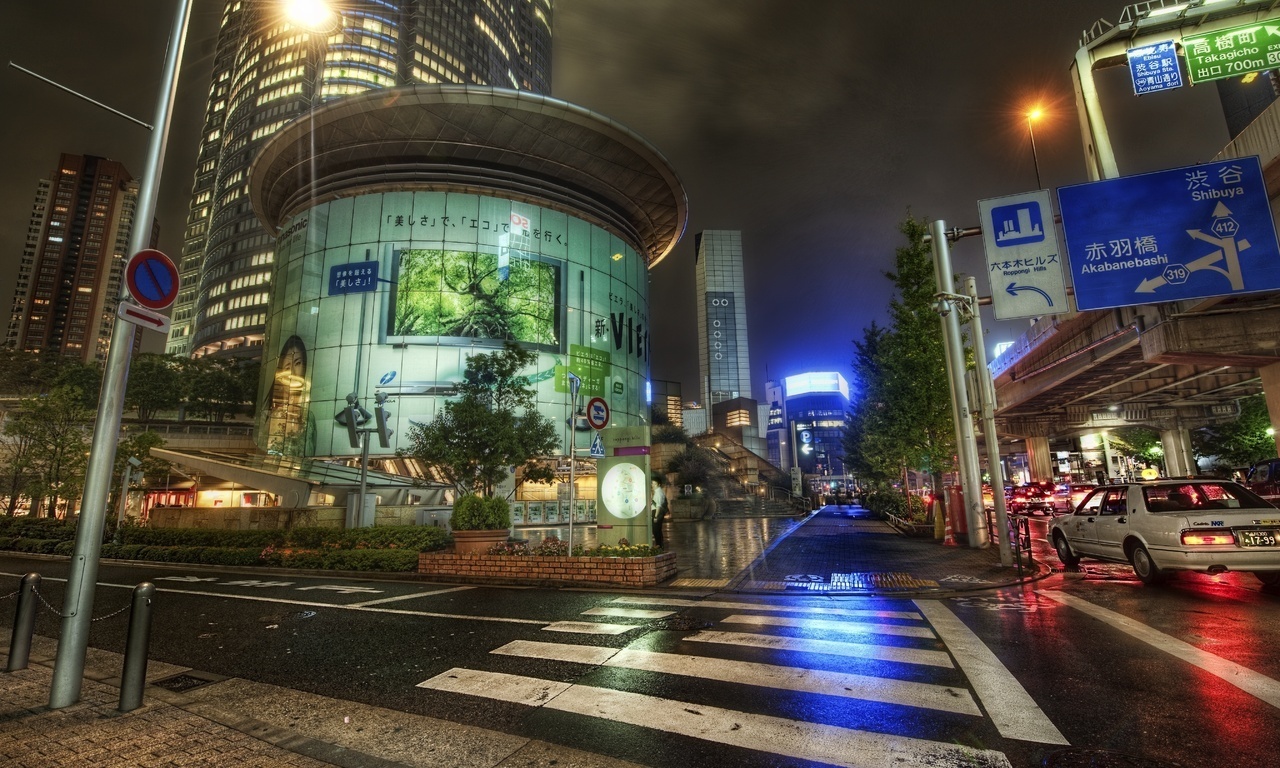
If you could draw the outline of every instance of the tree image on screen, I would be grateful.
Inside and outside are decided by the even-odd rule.
[[[505,269],[500,268],[497,254],[429,249],[413,249],[400,252],[394,316],[391,322],[390,335],[405,337],[445,337],[478,338],[557,347],[559,343],[557,309],[559,270],[557,265],[513,255]]]

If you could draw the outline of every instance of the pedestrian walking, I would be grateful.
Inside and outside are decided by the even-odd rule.
[[[668,511],[665,494],[659,481],[652,480],[652,517],[653,539],[656,546],[664,547],[663,523]]]

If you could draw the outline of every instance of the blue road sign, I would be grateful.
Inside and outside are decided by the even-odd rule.
[[[138,304],[153,310],[163,309],[172,304],[178,293],[180,282],[177,267],[164,253],[153,249],[145,249],[132,256],[126,266],[126,284],[130,294]]]
[[[1258,157],[1245,157],[1059,188],[1059,205],[1078,310],[1086,310],[1265,291],[1280,290],[1280,248]]]
[[[1156,44],[1127,50],[1127,58],[1135,94],[1140,95],[1178,88],[1184,84],[1174,41],[1165,41]]]
[[[378,279],[378,261],[363,261],[331,266],[329,277],[329,284],[328,295],[333,296],[348,294],[370,292],[376,290]]]
[[[1030,192],[979,201],[979,213],[991,290],[993,312],[997,319],[1033,317],[1070,311],[1065,286],[1064,265],[1052,215],[1051,193],[1043,189]]]

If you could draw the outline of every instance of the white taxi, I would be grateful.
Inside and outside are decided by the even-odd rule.
[[[1185,570],[1212,573],[1249,570],[1268,586],[1280,586],[1280,510],[1240,485],[1227,481],[1203,479],[1171,479],[1101,486],[1083,500],[1072,513],[1054,518],[1047,536],[1064,565],[1075,566],[1082,557],[1131,564],[1136,575],[1146,584],[1155,583],[1170,571]]]

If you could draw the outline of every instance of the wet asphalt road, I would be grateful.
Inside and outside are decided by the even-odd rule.
[[[1032,767],[1067,748],[1115,750],[1178,766],[1274,764],[1280,749],[1280,600],[1247,575],[1182,576],[1159,588],[1144,587],[1122,566],[1091,566],[1017,588],[931,601],[901,599],[668,595],[586,591],[459,587],[418,582],[226,573],[191,567],[119,566],[103,565],[94,615],[106,615],[128,603],[130,586],[145,579],[158,584],[151,658],[193,668],[500,730],[656,766],[797,766],[867,759],[858,732],[910,737],[906,747],[935,755],[922,764],[1003,764]],[[60,609],[66,562],[0,556],[0,595],[10,592],[20,574],[35,569],[47,578],[42,594]],[[540,706],[521,700],[518,690],[529,681],[569,689],[553,702],[604,692],[620,692],[618,701]],[[123,650],[127,619],[122,615],[93,623],[92,646]],[[558,622],[627,626],[618,634],[580,634],[543,629]],[[60,624],[50,610],[41,609],[36,632],[56,638]],[[500,681],[501,686],[455,692],[466,674]],[[715,719],[723,709],[733,722],[716,736]],[[584,658],[584,648],[627,649]],[[837,645],[779,647],[809,641]]]

